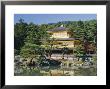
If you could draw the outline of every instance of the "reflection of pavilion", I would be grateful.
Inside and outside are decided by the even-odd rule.
[[[74,48],[74,38],[71,38],[71,34],[72,35],[70,31],[69,32],[69,28],[62,27],[64,26],[62,24],[61,27],[59,27],[49,30],[48,33],[50,33],[52,35],[51,38],[54,38],[54,43],[57,43],[53,45],[55,46],[53,47],[60,48],[66,47],[72,49]]]

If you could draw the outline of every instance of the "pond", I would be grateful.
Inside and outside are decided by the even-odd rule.
[[[46,66],[48,67],[37,67],[31,68],[27,67],[23,68],[25,67],[15,67],[14,74],[16,76],[97,76],[97,71],[96,67],[89,67],[85,68],[81,67],[74,67],[76,66],[72,67],[68,67],[68,68],[61,66],[63,67],[54,67],[50,66],[52,67]]]

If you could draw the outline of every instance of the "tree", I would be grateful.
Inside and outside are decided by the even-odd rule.
[[[97,33],[96,27],[97,29],[96,24],[96,20],[92,20],[88,21],[79,21],[77,27],[74,31],[74,38],[80,40],[81,42],[82,47],[81,45],[82,48],[79,50],[76,51],[80,51],[75,53],[79,53],[79,52],[83,50],[84,51],[80,53],[84,53],[81,55],[86,55],[88,51],[88,48],[90,44],[95,44],[96,47],[96,36],[97,38],[96,31]],[[77,49],[77,47],[75,48]]]
[[[26,31],[27,33],[27,26],[28,24],[23,21],[25,20],[21,19],[20,18],[19,22],[14,25],[14,48],[17,52],[18,55],[20,51],[20,50],[24,45],[24,39],[25,39],[27,35]]]
[[[45,24],[39,26],[40,29],[38,33],[40,36],[40,40],[42,45],[46,45],[48,40],[50,39],[50,34],[47,33],[47,25],[43,25]]]
[[[68,49],[69,48],[66,47],[62,48],[62,59],[64,59],[64,55],[68,53]]]
[[[35,50],[40,48],[39,47],[39,46],[35,44],[29,43],[25,43],[25,44],[21,49],[20,55],[25,58],[35,58],[40,54]]]
[[[31,24],[28,24],[27,29],[27,37],[25,39],[25,43],[23,47],[22,46],[20,54],[22,57],[29,58],[34,58],[38,57],[36,58],[41,59],[40,57],[45,55],[45,48],[43,48],[43,46],[48,38],[49,36],[46,31],[44,27],[46,27],[44,25],[42,26],[37,25],[33,23],[29,23]]]
[[[56,38],[52,38],[46,41],[48,42],[47,45],[48,45],[47,48],[47,55],[51,58],[53,47],[55,39]]]
[[[39,26],[34,24],[35,23],[30,23],[27,27],[28,32],[27,30],[27,36],[25,40],[25,42],[26,42],[39,45],[41,44],[40,39],[40,35],[42,34],[39,34],[40,29]]]

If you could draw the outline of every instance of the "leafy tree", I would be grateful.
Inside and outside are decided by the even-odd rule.
[[[21,56],[25,57],[34,58],[38,57],[38,55],[43,56],[45,55],[44,49],[45,50],[43,47],[43,44],[44,46],[47,39],[48,41],[49,36],[46,30],[44,29],[46,28],[45,25],[40,26],[33,23],[30,23],[27,27],[27,37],[25,39],[25,44],[21,49],[21,53],[20,51]]]
[[[64,59],[64,55],[67,54],[69,49],[67,47],[63,47],[65,48],[62,48],[62,59]]]
[[[82,49],[76,51],[82,51],[83,48],[83,55],[86,55],[88,51],[88,46],[91,44],[95,44],[96,46],[96,34],[97,32],[96,27],[97,29],[96,24],[96,20],[93,20],[89,21],[79,21],[77,27],[74,31],[74,38],[80,40],[82,45]]]
[[[47,56],[49,56],[51,58],[53,47],[55,39],[56,38],[52,38],[46,41],[48,42],[47,45],[48,45],[46,49],[47,49]]]
[[[39,26],[32,23],[30,23],[27,27],[28,31],[27,32],[27,36],[25,40],[25,42],[26,42],[39,45],[41,44],[40,39],[40,35],[42,34],[39,34],[40,29]]]
[[[35,44],[29,43],[25,43],[25,44],[21,49],[20,55],[25,58],[35,58],[40,54],[35,50],[40,48],[39,47],[39,46]]]
[[[28,24],[23,21],[25,20],[21,19],[20,18],[19,22],[14,25],[14,49],[15,47],[16,51],[19,51],[17,53],[18,55],[21,48],[22,46],[23,48],[24,42],[25,37],[26,39],[27,33],[26,35],[27,30],[27,26]]]

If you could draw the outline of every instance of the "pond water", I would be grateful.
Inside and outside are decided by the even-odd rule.
[[[97,71],[96,67],[84,67],[86,68],[78,67],[67,67],[69,68],[63,67],[52,67],[46,66],[48,67],[41,67],[43,68],[39,67],[29,68],[30,67],[25,68],[21,67],[15,67],[14,74],[16,76],[97,76]]]

